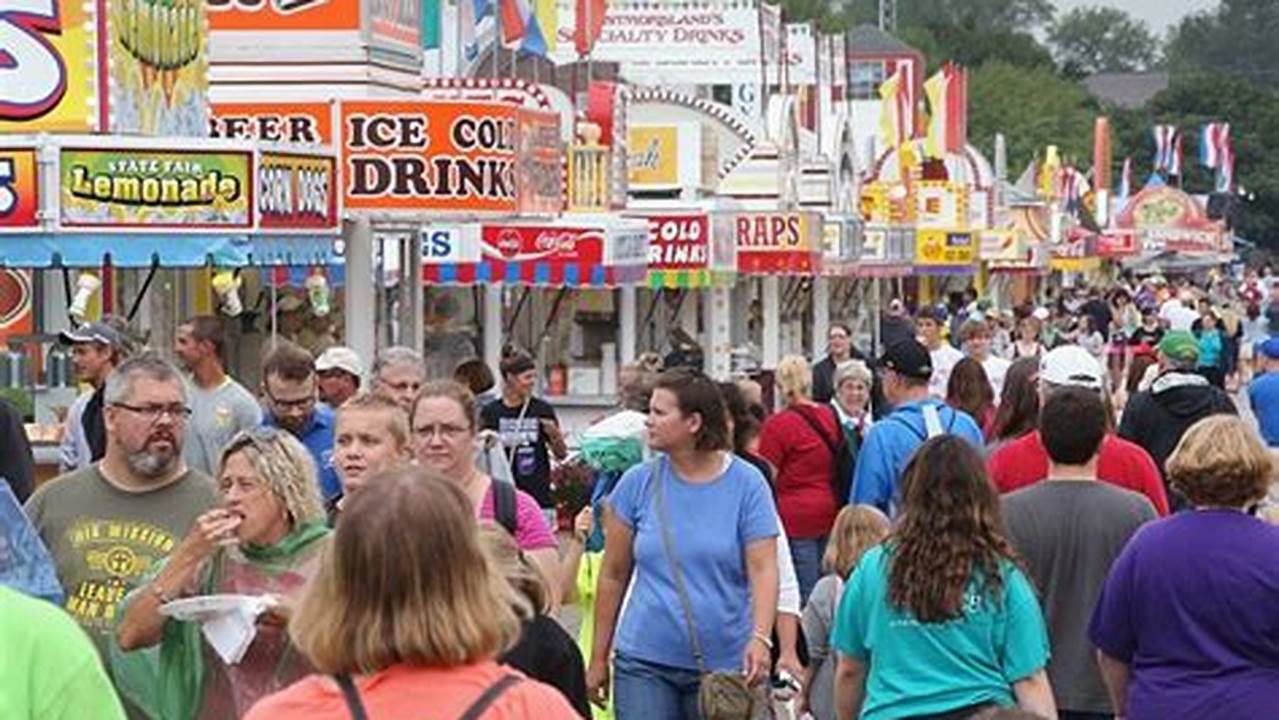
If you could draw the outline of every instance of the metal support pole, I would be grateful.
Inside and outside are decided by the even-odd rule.
[[[707,330],[707,341],[704,349],[705,371],[709,376],[717,380],[724,381],[731,379],[732,327],[732,319],[734,315],[732,301],[733,289],[723,287],[713,287],[698,291],[702,305],[704,322]]]
[[[619,296],[619,326],[618,341],[619,361],[621,365],[633,363],[637,355],[638,313],[637,290],[634,286],[624,286],[618,290]]]
[[[424,326],[425,316],[422,249],[420,237],[414,233],[407,233],[405,241],[407,253],[403,253],[403,274],[401,282],[405,284],[402,297],[406,305],[402,313],[401,344],[415,349],[420,352],[425,350]]]
[[[483,285],[483,324],[482,328],[483,342],[483,359],[495,373],[500,363],[503,340],[502,303],[502,285],[493,283]]]
[[[815,359],[823,357],[826,352],[830,323],[830,298],[831,290],[829,278],[818,276],[813,279],[812,292],[812,342],[811,357]]]
[[[781,334],[780,317],[781,296],[780,277],[776,276],[767,276],[762,279],[763,289],[762,303],[763,321],[762,354],[762,368],[769,370],[775,369],[780,359],[780,338]]]
[[[344,310],[345,314],[346,344],[367,362],[372,362],[377,350],[376,323],[369,320],[376,315],[376,296],[373,269],[374,254],[371,221],[366,217],[358,215],[344,222],[343,230],[345,243],[347,301]]]

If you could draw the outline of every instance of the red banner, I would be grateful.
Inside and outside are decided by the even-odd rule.
[[[649,244],[648,267],[653,270],[703,270],[710,266],[710,224],[707,214],[693,214],[652,216],[647,218],[649,226]]]
[[[504,225],[484,225],[481,235],[483,257],[510,263],[570,263],[588,265],[598,265],[604,263],[604,231],[599,228],[580,228],[545,226]]]
[[[338,225],[336,194],[336,160],[332,157],[271,153],[263,153],[258,169],[258,204],[260,224],[263,228],[284,229],[334,229]]]

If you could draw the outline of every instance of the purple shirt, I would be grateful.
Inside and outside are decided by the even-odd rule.
[[[516,489],[516,526],[514,537],[520,550],[527,552],[549,548],[558,548],[558,542],[548,526],[544,515],[536,500],[526,492]],[[495,501],[492,483],[501,482],[497,480],[492,480],[481,504],[478,519],[482,521],[493,521],[495,517]]]
[[[1089,637],[1106,655],[1129,664],[1131,672],[1124,716],[1130,720],[1177,718],[1251,719],[1274,716],[1279,689],[1279,530],[1243,513],[1227,510],[1186,512],[1144,526],[1132,538],[1112,568],[1090,622]]]

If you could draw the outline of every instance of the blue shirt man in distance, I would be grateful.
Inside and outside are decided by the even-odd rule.
[[[1262,363],[1262,373],[1257,375],[1249,384],[1248,395],[1250,406],[1257,419],[1262,437],[1269,447],[1279,447],[1279,337],[1272,336],[1259,344],[1257,355]]]
[[[334,414],[332,408],[317,401],[317,379],[312,355],[302,347],[282,341],[267,357],[263,367],[262,393],[266,412],[263,424],[282,429],[294,435],[310,452],[315,462],[320,486],[326,502],[341,494],[341,485],[332,462],[332,451],[334,444]]]

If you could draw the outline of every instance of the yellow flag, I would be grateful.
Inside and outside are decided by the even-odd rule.
[[[946,158],[946,132],[948,123],[947,110],[947,97],[949,81],[944,71],[940,70],[925,82],[924,89],[929,104],[930,112],[925,149],[927,156],[931,158]]]
[[[896,73],[881,84],[879,91],[881,99],[880,124],[879,131],[882,144],[885,150],[897,148],[900,144],[901,136],[902,119],[899,112],[900,76]]]
[[[558,16],[557,4],[556,0],[535,0],[534,7],[534,13],[542,30],[546,45],[548,54],[555,52],[557,46]]]

